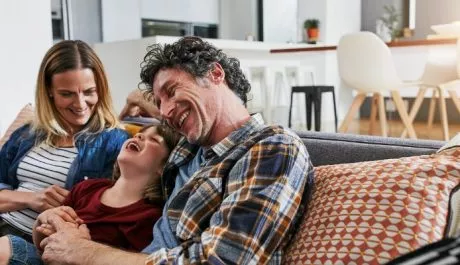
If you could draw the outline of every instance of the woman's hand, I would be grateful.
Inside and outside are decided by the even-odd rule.
[[[152,101],[148,101],[145,97],[142,91],[138,89],[134,89],[136,90],[131,91],[129,95],[127,96],[126,103],[119,116],[119,119],[122,120],[126,117],[140,117],[138,116],[160,118],[160,113],[158,109]]]
[[[30,193],[28,203],[28,207],[38,212],[42,212],[48,209],[54,208],[62,205],[66,197],[69,193],[69,191],[63,188],[56,185],[53,185],[39,192],[34,192]]]

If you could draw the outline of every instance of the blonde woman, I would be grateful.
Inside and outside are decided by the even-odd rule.
[[[101,62],[93,50],[85,42],[69,40],[60,42],[49,49],[42,61],[38,75],[35,99],[35,120],[15,131],[0,152],[0,231],[0,235],[15,234],[31,241],[32,228],[38,214],[53,207],[61,206],[70,189],[76,184],[87,178],[109,178],[112,174],[113,165],[124,141],[128,138],[128,134],[120,128],[113,106],[106,76]]]

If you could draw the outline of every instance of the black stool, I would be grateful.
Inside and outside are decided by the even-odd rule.
[[[307,128],[309,131],[311,128],[311,112],[312,104],[314,105],[315,119],[315,131],[320,131],[321,121],[321,109],[322,93],[327,92],[332,92],[333,97],[333,101],[335,120],[335,130],[337,131],[338,120],[337,116],[336,103],[335,97],[334,86],[296,86],[292,87],[290,101],[289,115],[288,126],[291,127],[291,116],[293,100],[293,93],[304,93],[305,95],[306,106]]]

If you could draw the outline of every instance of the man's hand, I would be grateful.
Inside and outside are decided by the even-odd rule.
[[[62,205],[66,197],[69,193],[69,191],[63,188],[56,185],[53,185],[39,192],[35,192],[31,193],[28,202],[28,207],[38,212],[42,212],[48,209],[60,206]]]
[[[50,225],[52,221],[51,220],[55,222],[59,221],[72,223],[78,225],[83,224],[83,220],[79,218],[74,209],[68,206],[61,206],[59,207],[53,208],[45,211],[40,214],[37,218],[38,226],[41,226],[42,224],[46,224]]]
[[[49,223],[57,232],[41,241],[40,246],[44,251],[42,257],[46,264],[88,264],[90,257],[82,253],[91,253],[92,251],[90,234],[88,229],[85,224],[78,225],[64,221],[59,217],[52,215],[48,220]]]
[[[119,119],[122,120],[126,117],[130,116],[133,117],[137,117],[141,116],[146,117],[153,117],[158,118],[160,113],[156,106],[151,101],[147,101],[142,91],[138,89],[134,89],[136,90],[131,91],[129,95],[127,96],[126,103],[119,115]]]
[[[78,227],[79,225],[83,224],[83,220],[79,218],[73,208],[66,206],[62,206],[50,209],[43,212],[38,216],[36,221],[34,225],[33,234],[33,239],[34,243],[38,249],[43,250],[40,246],[43,239],[57,232],[57,228],[52,225],[53,222],[59,224],[67,222],[68,224],[72,224],[74,227]]]

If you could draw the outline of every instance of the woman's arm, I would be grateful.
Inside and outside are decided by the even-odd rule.
[[[56,185],[53,185],[39,192],[32,192],[14,191],[5,189],[0,191],[0,212],[7,212],[20,210],[28,208],[32,209],[38,212],[42,212],[48,209],[55,207],[61,206],[69,192],[65,189]]]

